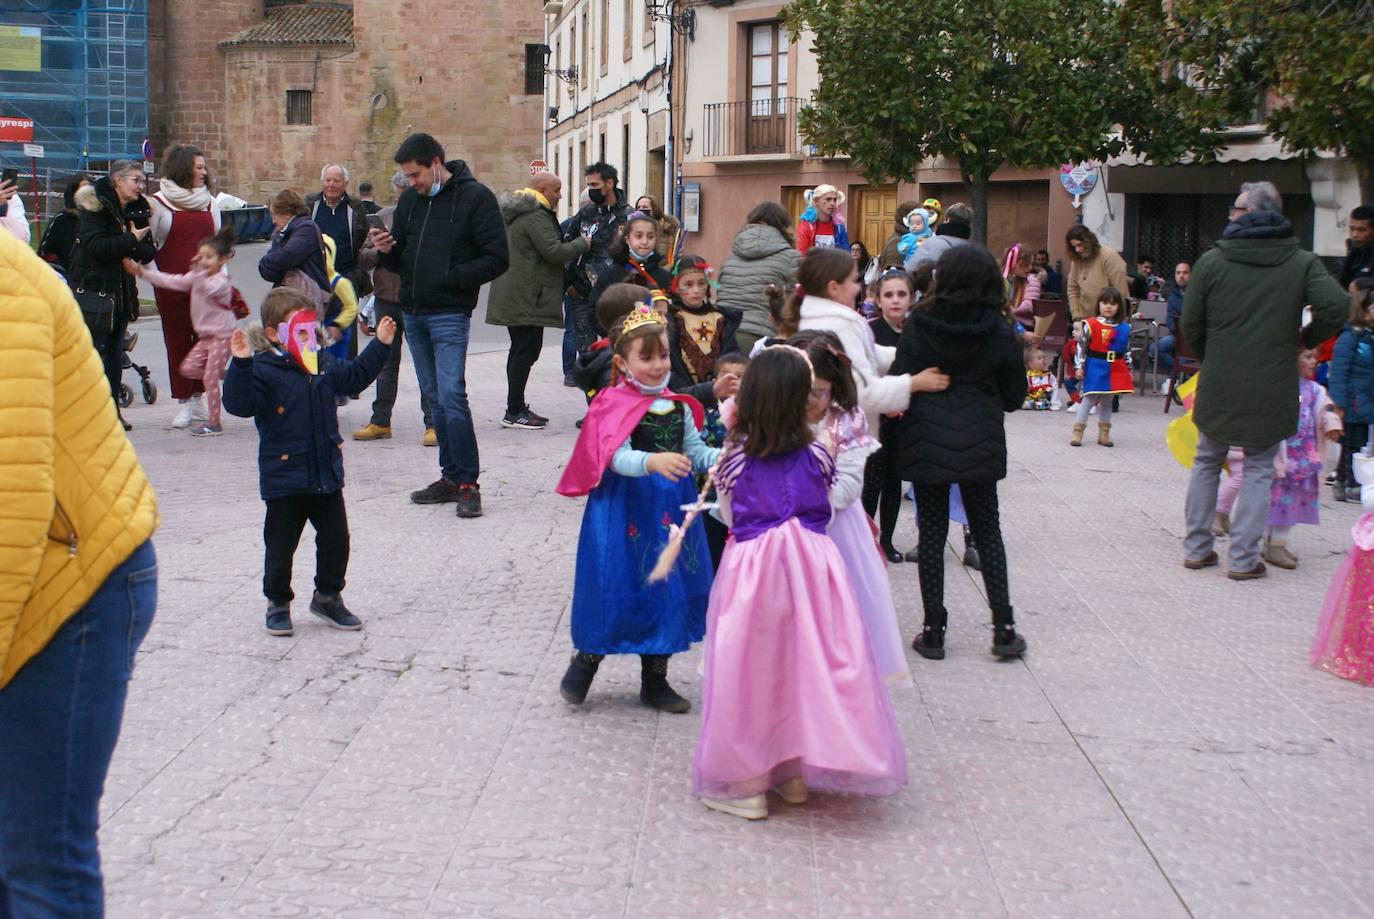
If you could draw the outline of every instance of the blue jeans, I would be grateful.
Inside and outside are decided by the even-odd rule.
[[[1174,340],[1173,335],[1166,335],[1161,337],[1158,343],[1158,363],[1159,371],[1166,375],[1171,372],[1173,366]],[[1156,347],[1152,344],[1147,349],[1147,356],[1152,362],[1155,358]]]
[[[151,625],[156,608],[158,567],[151,540],[138,549],[111,573],[85,605],[61,626],[47,646],[25,664],[0,694],[0,919],[50,919],[103,916],[103,887],[97,842],[98,808],[110,760],[118,737],[135,654]]]
[[[565,321],[561,355],[563,372],[565,380],[569,377],[573,369],[577,354],[577,337],[573,320],[570,300],[565,296],[563,300],[564,317]]]
[[[466,388],[465,370],[471,318],[467,313],[409,314],[405,318],[408,339],[420,388],[428,403],[436,432],[442,476],[459,484],[476,484],[479,476],[479,454]]]

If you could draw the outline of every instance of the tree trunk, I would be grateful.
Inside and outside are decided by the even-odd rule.
[[[1359,180],[1361,204],[1366,205],[1374,204],[1374,156],[1367,157],[1353,158]]]
[[[988,212],[988,197],[989,179],[987,175],[974,175],[966,179],[966,185],[970,193],[970,202],[974,212],[974,217],[972,227],[972,241],[985,246],[987,242]]]

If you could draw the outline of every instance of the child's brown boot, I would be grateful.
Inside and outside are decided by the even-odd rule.
[[[1097,444],[1106,447],[1113,447],[1114,443],[1110,438],[1110,434],[1111,424],[1098,422],[1098,433]]]
[[[1081,422],[1076,422],[1073,426],[1073,432],[1070,444],[1072,446],[1081,446],[1084,433],[1086,428],[1086,424]]]

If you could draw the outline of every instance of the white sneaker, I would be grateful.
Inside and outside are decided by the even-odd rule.
[[[192,408],[192,416],[194,421],[208,421],[208,411],[203,394],[197,394],[189,401]]]
[[[1169,394],[1170,388],[1170,382],[1167,378],[1160,386],[1160,393],[1164,395]]]
[[[750,820],[765,819],[768,815],[767,805],[765,796],[761,794],[747,798],[730,800],[720,799],[701,798],[703,804],[709,808],[728,814]]]
[[[184,429],[190,427],[194,420],[194,406],[192,400],[184,400],[180,402],[180,408],[172,423],[172,427],[176,429]]]

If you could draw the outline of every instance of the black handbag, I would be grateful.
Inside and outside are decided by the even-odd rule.
[[[104,290],[104,279],[100,276],[91,272],[72,287],[73,295],[89,327],[107,332],[112,330],[117,303],[115,295]]]

